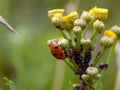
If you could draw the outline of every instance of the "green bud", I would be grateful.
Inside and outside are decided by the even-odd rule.
[[[64,38],[60,38],[58,41],[58,44],[65,48],[68,46],[68,40]]]
[[[85,20],[83,19],[76,19],[74,22],[74,26],[80,26],[83,30],[86,26],[87,25]]]
[[[104,23],[102,21],[98,20],[96,20],[93,24],[94,29],[98,31],[99,32],[101,32],[105,27]]]
[[[119,38],[120,36],[120,27],[116,25],[117,26],[113,26],[110,30],[112,30]]]
[[[83,12],[80,18],[84,19],[88,24],[92,19],[91,13],[90,15],[87,11],[83,11]]]
[[[88,67],[86,71],[87,74],[91,76],[96,76],[98,73],[98,69],[94,67]]]
[[[100,41],[101,45],[106,48],[110,48],[114,43],[115,39],[107,37],[108,36],[103,36]]]
[[[97,77],[97,79],[101,77],[101,74],[97,74],[96,79]]]
[[[80,34],[82,30],[80,26],[76,26],[73,28],[73,32],[77,35]]]
[[[73,23],[72,25],[69,21],[68,23],[63,24],[64,29],[67,31],[71,31],[73,27]]]
[[[91,45],[91,41],[92,40],[83,38],[82,37],[81,42],[82,45],[87,47]]]
[[[62,23],[62,19],[57,17],[53,17],[51,18],[51,22],[52,22],[54,26],[61,25]]]
[[[81,79],[85,81],[89,79],[89,75],[85,74],[83,74],[81,78],[83,78]]]

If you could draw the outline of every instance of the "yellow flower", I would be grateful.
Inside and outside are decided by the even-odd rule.
[[[117,35],[112,31],[111,30],[107,30],[104,32],[104,36],[106,36],[110,38],[117,39]]]
[[[79,15],[78,14],[75,10],[74,12],[72,12],[66,16],[63,16],[62,19],[64,24],[69,22],[72,21],[73,21],[78,18]]]
[[[79,16],[77,12],[75,11],[73,12],[71,12],[71,13],[67,15],[67,19],[72,20],[74,20],[78,18]]]
[[[49,10],[48,13],[48,17],[50,18],[56,14],[58,14],[58,13],[62,15],[64,13],[64,9],[52,9],[54,10]]]
[[[59,18],[63,16],[62,15],[61,13],[56,13],[56,15],[55,13],[53,17]]]
[[[108,9],[101,8],[97,8],[96,6],[90,10],[89,13],[92,14],[99,14],[104,15],[108,14]]]
[[[62,18],[63,24],[67,23],[68,21],[68,20],[67,16],[63,16]]]
[[[67,16],[63,16],[62,19],[63,26],[66,31],[67,29],[67,31],[72,29],[73,27],[73,23],[72,25],[70,18],[69,20]]]
[[[102,20],[100,21],[106,20],[106,19],[108,15],[108,9],[100,8],[95,7],[93,8],[89,11],[89,15],[90,13],[93,17],[93,21],[95,21],[97,19]]]

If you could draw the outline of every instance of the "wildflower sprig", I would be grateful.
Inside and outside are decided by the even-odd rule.
[[[74,11],[66,15],[64,15],[65,10],[63,9],[55,9],[48,11],[48,16],[52,24],[60,31],[62,35],[60,39],[51,39],[49,43],[50,50],[52,55],[56,58],[60,60],[62,59],[73,71],[75,75],[79,76],[81,82],[73,85],[74,90],[91,90],[95,89],[98,90],[99,86],[100,88],[99,82],[100,84],[104,74],[104,73],[109,64],[110,64],[113,53],[118,40],[120,36],[120,27],[116,25],[107,30],[106,31],[104,21],[107,19],[108,15],[108,9],[95,7],[87,11],[83,11],[82,14],[80,14],[76,11]],[[96,45],[96,40],[98,38],[99,41],[99,43],[102,48],[103,49],[99,52],[97,52],[95,48],[97,48]],[[110,49],[110,52],[106,55],[108,55],[104,63],[99,62],[103,59],[105,59],[103,57],[108,49]],[[92,35],[90,35],[87,33],[91,31],[88,29],[91,29],[92,33]],[[101,37],[99,39],[98,36],[98,35],[103,37]],[[90,27],[91,27],[93,28],[89,28]],[[105,33],[100,33],[103,32]],[[99,35],[102,34],[104,35]]]

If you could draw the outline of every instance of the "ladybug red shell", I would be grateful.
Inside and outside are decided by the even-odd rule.
[[[49,44],[50,50],[52,55],[58,59],[65,59],[66,56],[63,49],[62,48],[57,42],[58,41],[53,40],[52,41],[51,40]]]

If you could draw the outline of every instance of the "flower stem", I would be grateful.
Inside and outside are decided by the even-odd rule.
[[[111,59],[113,55],[117,42],[117,40],[116,40],[110,51],[109,55],[106,62],[108,65],[110,63],[112,59]]]
[[[82,57],[83,55],[83,60],[84,60],[87,48],[88,47],[84,47],[83,50],[83,54]]]
[[[89,22],[88,24],[85,28],[82,33],[82,38],[85,38],[88,26],[89,26]]]
[[[103,48],[101,53],[100,54],[95,60],[93,64],[93,66],[96,66],[106,51],[106,48]]]
[[[97,82],[93,84],[95,85],[93,85],[96,90],[99,90],[101,81],[102,81],[104,74],[106,70],[107,69],[103,69],[102,73],[101,71],[101,77],[96,81]]]
[[[87,30],[88,29],[84,29],[82,35],[83,38],[85,38]]]
[[[94,30],[93,34],[91,38],[92,45],[93,47],[96,37],[98,34],[97,30]]]
[[[74,67],[68,62],[66,60],[62,60],[73,70],[71,71],[74,71]]]
[[[70,40],[70,36],[66,34],[63,30],[59,30],[61,34],[62,34],[64,38]]]
[[[106,63],[109,64],[110,64],[110,63],[112,59],[113,54],[117,43],[117,39],[116,41],[113,46],[112,46],[108,57]],[[105,72],[106,70],[107,69],[103,69],[101,73],[101,76],[94,85],[96,88],[96,90],[97,90],[98,87],[99,89],[99,84],[102,80]]]
[[[77,36],[77,46],[78,50],[80,50],[80,46],[81,34],[80,34],[78,35]]]

